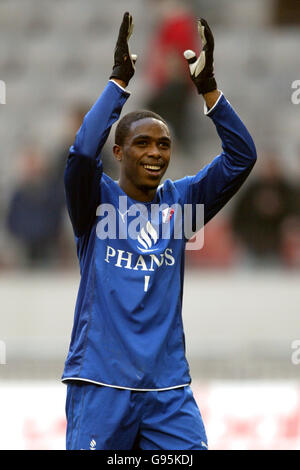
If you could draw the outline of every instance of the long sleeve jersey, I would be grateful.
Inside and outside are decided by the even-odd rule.
[[[213,108],[205,112],[213,122],[222,143],[222,153],[195,175],[172,181],[168,179],[158,187],[153,201],[148,203],[136,201],[127,196],[118,184],[102,171],[101,150],[107,139],[112,125],[119,117],[123,106],[130,94],[111,80],[86,116],[71,148],[65,172],[65,185],[67,205],[75,236],[81,276],[75,311],[71,341],[62,380],[80,380],[111,387],[143,391],[152,390],[165,390],[185,386],[191,382],[189,367],[186,357],[182,310],[185,250],[188,237],[182,230],[182,236],[173,236],[182,222],[184,208],[191,207],[193,230],[198,229],[195,210],[200,204],[204,209],[204,225],[214,216],[238,190],[249,174],[256,160],[256,151],[252,138],[232,107],[222,94]],[[137,236],[128,236],[133,225]],[[153,206],[162,207],[162,211],[152,211]],[[165,226],[168,226],[168,237],[163,235]],[[199,315],[205,315],[199,303]]]

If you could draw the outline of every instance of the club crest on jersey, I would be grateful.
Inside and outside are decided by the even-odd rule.
[[[169,207],[162,210],[162,222],[164,223],[169,223],[174,213],[175,212],[173,208],[172,208]]]

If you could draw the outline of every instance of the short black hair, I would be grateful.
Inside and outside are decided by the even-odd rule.
[[[137,110],[127,114],[119,121],[115,131],[115,144],[120,146],[124,145],[125,140],[130,130],[131,125],[135,122],[147,118],[153,118],[158,120],[164,123],[168,127],[167,122],[158,114],[154,112],[147,110]]]

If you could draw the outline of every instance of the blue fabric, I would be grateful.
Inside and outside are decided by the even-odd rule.
[[[207,438],[200,412],[189,387],[157,392],[138,392],[94,385],[79,382],[68,384],[66,411],[68,424],[67,429],[67,450],[130,450],[134,448],[145,450],[207,450]]]
[[[138,240],[132,238],[120,239],[119,234],[130,226],[132,218],[129,214],[124,223],[119,216],[116,225],[117,239],[99,239],[99,232],[106,215],[100,211],[107,203],[119,209],[120,197],[126,199],[127,209],[138,203],[125,195],[120,186],[102,171],[101,149],[107,138],[111,126],[117,119],[129,94],[110,81],[96,104],[87,115],[71,149],[65,173],[65,183],[68,208],[74,231],[80,267],[81,278],[76,305],[71,342],[62,380],[75,379],[89,380],[98,384],[144,391],[149,390],[168,389],[189,384],[191,379],[185,353],[185,341],[182,318],[182,304],[186,237],[174,238],[175,225],[182,223],[179,209],[169,221],[171,238],[155,237],[151,239],[151,247],[145,251]],[[216,127],[222,142],[223,152],[196,175],[176,181],[167,180],[159,187],[152,203],[140,203],[144,212],[141,217],[140,230],[146,229],[153,204],[165,204],[169,207],[175,204],[183,209],[185,204],[193,204],[193,226],[197,230],[195,212],[196,204],[205,204],[205,222],[211,219],[235,193],[249,174],[256,160],[256,152],[251,136],[223,95],[209,115]],[[160,234],[165,222],[159,216],[154,227],[156,234]],[[199,315],[205,315],[199,304]]]

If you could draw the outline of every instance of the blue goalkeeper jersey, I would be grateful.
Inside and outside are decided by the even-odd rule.
[[[97,101],[87,114],[71,148],[65,172],[65,188],[68,209],[74,232],[80,266],[81,279],[76,305],[71,341],[62,380],[81,380],[112,387],[136,390],[164,390],[188,385],[191,380],[185,353],[185,341],[182,314],[185,248],[189,237],[183,227],[183,209],[190,208],[192,230],[200,229],[196,208],[200,206],[204,207],[204,224],[208,222],[238,190],[249,174],[256,160],[256,151],[251,136],[229,103],[222,94],[215,106],[206,113],[212,120],[222,141],[222,153],[194,176],[187,176],[176,181],[166,180],[157,190],[154,200],[149,203],[142,203],[127,196],[116,182],[102,171],[101,150],[108,137],[112,124],[117,120],[130,93],[110,81]],[[205,315],[199,303],[199,315]],[[133,226],[135,236],[128,236]],[[153,211],[153,206],[162,210]]]

